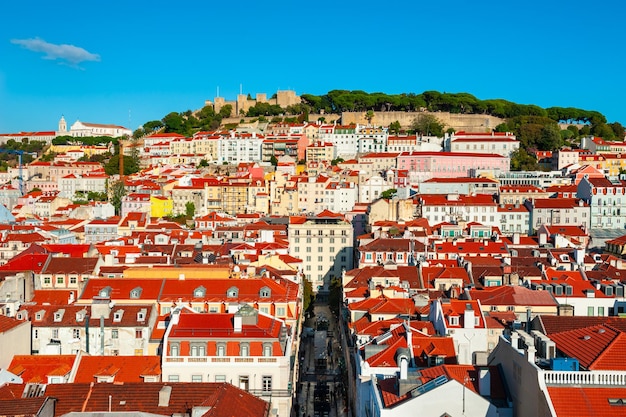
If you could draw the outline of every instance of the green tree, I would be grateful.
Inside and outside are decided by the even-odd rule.
[[[340,157],[337,157],[331,161],[331,165],[334,166],[338,165],[339,163],[344,162],[344,159]]]
[[[158,130],[164,127],[164,125],[162,121],[158,120],[152,120],[154,121],[149,121],[145,123],[144,122],[143,128],[146,133],[150,133]]]
[[[120,214],[121,205],[123,197],[126,195],[126,190],[123,182],[118,180],[110,184],[109,191],[109,201],[115,209],[116,214]]]
[[[201,159],[199,163],[198,162],[198,167],[207,167],[209,166],[209,162],[205,159]]]
[[[625,131],[624,127],[621,123],[617,122],[614,122],[607,125],[613,130],[615,137],[618,141],[623,141],[625,138]]]
[[[521,148],[514,152],[511,158],[511,169],[514,171],[533,171],[538,170],[538,164],[536,158],[532,155],[528,153],[525,149]]]
[[[383,199],[390,199],[397,193],[397,189],[393,188],[391,189],[389,189],[382,192],[380,196]]]
[[[431,136],[444,137],[444,129],[445,125],[435,116],[431,114],[425,113],[417,116],[413,121],[410,128],[420,135]]]
[[[541,130],[540,138],[537,144],[538,150],[555,150],[559,149],[562,145],[563,141],[561,135],[560,130],[555,123],[543,126]]]
[[[391,123],[390,122],[389,129],[390,133],[394,133],[394,134],[398,135],[401,129],[401,125],[399,121],[398,122],[397,120]]]
[[[330,310],[336,318],[340,313],[340,305],[343,297],[342,286],[340,279],[333,277],[330,283],[328,301]]]
[[[195,205],[193,202],[189,201],[185,204],[185,212],[187,219],[193,219],[195,215]]]
[[[107,194],[103,192],[99,192],[89,191],[86,196],[87,200],[92,201],[106,201],[109,199],[108,198]]]
[[[135,173],[140,170],[139,164],[137,159],[130,156],[124,155],[124,175],[130,175]],[[109,160],[104,166],[105,173],[109,175],[115,175],[119,174],[119,162],[120,154],[115,154],[117,155],[112,156]]]
[[[270,159],[270,162],[272,166],[276,167],[278,164],[278,160],[276,156],[274,155],[272,155]]]
[[[368,124],[371,124],[372,119],[375,117],[374,111],[372,110],[368,110],[364,116],[365,118],[368,122]]]
[[[601,123],[592,126],[591,132],[594,136],[601,137],[606,140],[611,141],[615,139],[615,133],[611,126]],[[619,140],[623,140],[623,136]]]
[[[312,306],[314,299],[314,295],[311,282],[308,278],[304,277],[302,281],[303,281],[303,308],[305,312],[309,311]]]

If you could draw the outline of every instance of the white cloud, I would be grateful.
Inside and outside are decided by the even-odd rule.
[[[86,61],[100,61],[100,56],[89,52],[83,48],[72,45],[64,44],[55,44],[49,43],[42,39],[36,38],[30,39],[12,39],[11,43],[22,46],[24,48],[34,52],[44,53],[43,59],[54,60],[59,60],[63,63],[67,63],[73,66]]]

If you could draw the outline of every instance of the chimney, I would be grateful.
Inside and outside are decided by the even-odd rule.
[[[487,397],[491,395],[491,383],[490,372],[488,368],[480,368],[478,372],[478,376],[479,394],[484,397]]]
[[[464,328],[467,329],[471,329],[475,328],[475,317],[474,312],[471,308],[471,306],[468,306],[464,313]]]
[[[239,314],[235,314],[233,318],[234,332],[237,333],[241,333],[242,331],[242,316]]]
[[[159,401],[158,406],[161,407],[168,407],[169,405],[172,388],[171,386],[164,386],[160,389],[159,394]]]
[[[528,362],[532,363],[536,362],[535,361],[536,348],[533,346],[528,346],[525,351],[526,355],[525,355]]]
[[[511,335],[511,345],[514,349],[519,350],[519,335],[514,330]]]

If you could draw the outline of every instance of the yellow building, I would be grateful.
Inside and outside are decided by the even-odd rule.
[[[152,195],[150,198],[151,213],[151,217],[159,218],[173,214],[173,201],[170,197],[156,196]]]
[[[602,170],[609,176],[617,176],[626,169],[626,154],[616,153],[618,154],[603,154],[604,160],[601,160],[598,168]]]

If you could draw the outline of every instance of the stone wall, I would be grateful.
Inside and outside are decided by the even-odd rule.
[[[375,112],[371,124],[388,127],[393,122],[398,121],[403,128],[408,128],[417,116],[424,113],[431,114],[436,117],[445,125],[446,129],[451,127],[457,131],[476,132],[476,133],[492,131],[496,126],[504,122],[504,119],[488,115],[462,114],[454,114],[447,112],[406,112],[392,111],[390,112]],[[341,121],[343,125],[353,124],[369,124],[365,117],[366,112],[343,112]]]

